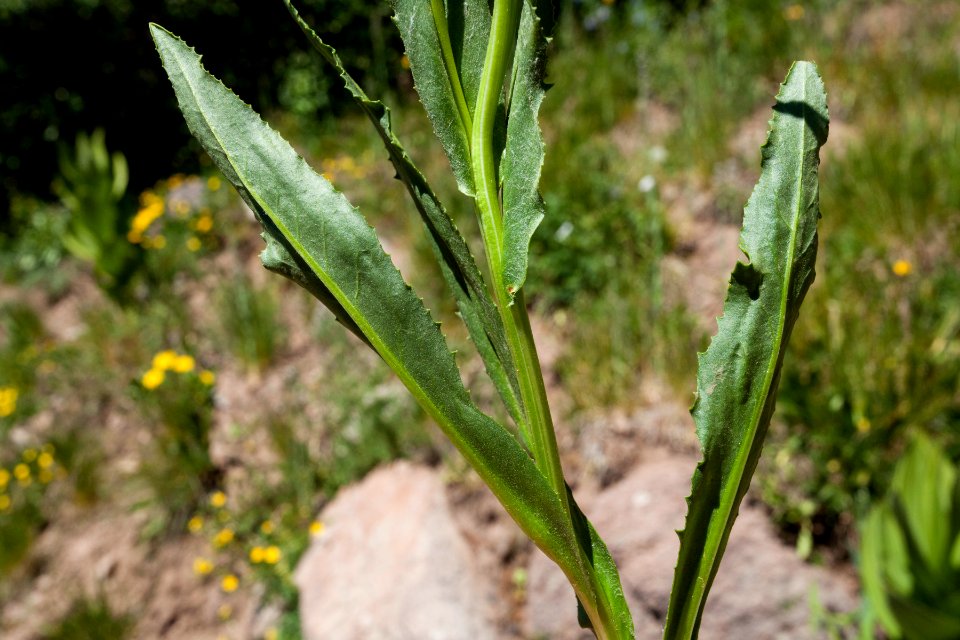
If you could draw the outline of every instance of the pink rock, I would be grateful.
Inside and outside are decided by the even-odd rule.
[[[473,564],[470,550],[454,523],[442,482],[435,471],[403,461],[371,472],[361,483],[343,490],[320,516],[325,525],[324,533],[312,543],[296,570],[295,580],[300,590],[300,612],[305,640],[487,640],[497,636],[490,618],[490,604],[496,596],[491,579],[478,574]]]

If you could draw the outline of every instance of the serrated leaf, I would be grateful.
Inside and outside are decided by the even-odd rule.
[[[431,244],[447,284],[455,296],[461,316],[493,382],[516,424],[523,431],[525,427],[515,366],[507,345],[502,321],[468,245],[430,185],[411,159],[392,130],[390,110],[382,102],[371,100],[346,70],[335,50],[324,42],[302,18],[289,0],[284,1],[301,29],[321,55],[332,65],[344,82],[346,88],[377,130],[399,178],[405,185],[429,234]],[[478,20],[474,16],[467,23],[472,25]]]
[[[579,592],[595,598],[589,570],[583,566],[576,536],[566,518],[563,502],[510,433],[473,406],[439,328],[382,249],[374,231],[354,207],[321,176],[314,172],[301,157],[246,104],[202,68],[199,56],[182,41],[155,24],[150,29],[188,125],[218,167],[252,206],[269,234],[305,265],[342,307],[372,345],[469,462],[527,535],[559,565]]]
[[[430,3],[424,0],[393,0],[394,20],[402,37],[417,91],[433,126],[435,134],[444,148],[449,160],[460,191],[469,196],[473,196],[475,192],[470,151],[470,130],[463,120],[441,46]],[[473,49],[485,47],[487,41],[476,38],[462,38],[462,45],[472,47],[469,51],[461,47],[460,60],[473,65],[463,73],[454,73],[457,77],[471,79],[480,76],[474,65],[482,63],[484,54],[479,52],[479,62]],[[482,21],[483,14],[472,12],[463,16]],[[486,23],[489,30],[489,15]]]
[[[542,33],[539,19],[529,1],[525,1],[522,9],[508,115],[504,156],[501,168],[504,216],[503,281],[511,297],[523,286],[526,278],[530,239],[544,216],[544,204],[538,189],[544,157],[544,146],[538,122],[538,114],[545,92],[544,80],[546,55],[546,40]]]
[[[814,277],[819,213],[818,180],[819,150],[827,138],[828,114],[823,84],[812,62],[795,62],[778,94],[768,138],[762,149],[761,175],[745,209],[740,245],[750,262],[737,264],[732,275],[718,331],[706,352],[699,357],[697,399],[692,410],[704,458],[695,470],[664,634],[669,639],[696,637],[708,592],[715,576],[741,502],[757,464],[774,407],[781,366],[787,343],[802,301]]]

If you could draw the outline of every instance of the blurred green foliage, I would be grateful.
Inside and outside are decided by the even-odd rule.
[[[140,252],[124,238],[129,216],[124,209],[123,202],[128,182],[128,169],[125,157],[119,152],[108,153],[104,131],[99,129],[90,134],[78,133],[73,154],[62,146],[60,151],[59,174],[53,183],[53,188],[70,215],[62,239],[63,247],[77,258],[93,265],[100,286],[113,297],[119,297],[136,268]]]
[[[223,473],[212,461],[210,451],[210,432],[213,420],[213,400],[212,387],[215,381],[215,373],[199,369],[193,356],[171,350],[163,350],[154,355],[150,368],[143,373],[133,392],[147,419],[152,422],[152,450],[143,460],[139,474],[149,487],[150,496],[141,506],[150,507],[153,518],[145,531],[146,536],[182,530],[187,520],[209,492],[220,486]]]
[[[873,506],[861,526],[860,572],[869,605],[890,637],[911,640],[947,640],[960,636],[960,472],[934,441],[919,436],[912,444],[906,454],[898,463],[887,495]]]
[[[76,599],[67,613],[61,620],[44,631],[39,637],[43,640],[99,640],[103,639],[122,640],[130,636],[135,622],[131,616],[114,614],[103,595],[91,598],[85,597]]]
[[[66,232],[69,214],[61,205],[43,202],[34,198],[21,197],[14,199],[10,213],[12,225],[17,229],[17,234],[0,234],[0,281],[15,282],[24,287],[40,287],[55,296],[62,294],[68,285],[69,274],[59,268],[65,252],[61,239]]]
[[[227,348],[233,352],[234,356],[248,367],[263,370],[273,362],[285,340],[286,329],[280,319],[280,307],[274,288],[254,286],[253,282],[241,269],[235,276],[222,285],[218,293],[218,317],[223,326],[222,334]]]
[[[148,21],[162,22],[188,38],[205,33],[205,56],[240,95],[268,111],[279,108],[316,118],[326,108],[339,107],[337,90],[329,89],[321,60],[307,53],[310,48],[280,2],[248,2],[221,0],[200,3],[171,0],[147,3],[124,0],[0,0],[0,86],[4,86],[4,102],[0,114],[0,229],[10,229],[9,204],[11,194],[18,193],[47,197],[56,165],[56,145],[80,132],[107,126],[110,137],[131,163],[131,188],[138,191],[174,168],[195,171],[198,162],[168,91],[161,91],[161,74],[147,30]],[[400,71],[396,31],[389,25],[387,4],[337,0],[305,0],[299,4],[304,14],[317,20],[357,76],[378,95],[394,84]],[[260,37],[259,28],[266,23],[272,24],[270,39]]]

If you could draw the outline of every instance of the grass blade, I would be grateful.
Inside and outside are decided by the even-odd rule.
[[[707,595],[718,567],[741,502],[757,464],[773,410],[783,356],[803,298],[813,280],[817,245],[817,223],[820,216],[818,179],[819,149],[827,138],[828,116],[823,84],[813,63],[799,62],[793,65],[778,95],[768,138],[762,149],[762,173],[746,207],[740,244],[750,263],[738,263],[733,272],[717,335],[699,359],[697,399],[692,410],[704,455],[695,472],[674,580],[664,635],[665,639],[696,638]]]
[[[311,43],[334,68],[343,80],[346,88],[377,130],[400,180],[404,183],[428,231],[434,252],[441,267],[445,280],[455,297],[460,313],[483,360],[488,373],[509,412],[521,431],[525,430],[515,366],[507,345],[502,321],[479,269],[465,241],[444,207],[424,176],[414,164],[392,130],[390,110],[382,102],[371,100],[346,70],[335,50],[324,42],[302,18],[289,0],[284,0],[289,11]]]

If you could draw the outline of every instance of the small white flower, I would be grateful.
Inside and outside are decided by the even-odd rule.
[[[558,228],[555,233],[555,239],[559,242],[564,242],[571,235],[574,230],[574,225],[569,221],[564,221]]]
[[[639,180],[638,184],[638,188],[641,192],[646,193],[651,191],[655,188],[656,184],[656,180],[653,176],[648,174],[644,176]]]

